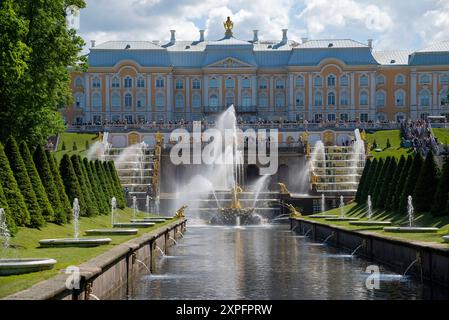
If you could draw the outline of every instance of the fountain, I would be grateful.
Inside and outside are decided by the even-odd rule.
[[[391,221],[375,221],[371,220],[372,218],[372,206],[371,195],[368,195],[367,204],[367,221],[353,221],[348,223],[351,225],[358,226],[362,226],[379,227],[388,226],[392,224]]]
[[[432,233],[436,232],[440,229],[439,228],[431,227],[416,227],[414,226],[415,220],[415,214],[413,204],[413,198],[409,194],[408,199],[407,209],[408,215],[408,226],[406,227],[385,227],[383,230],[387,232],[398,232],[419,233]]]
[[[96,229],[87,230],[85,231],[86,235],[134,235],[138,233],[138,229],[113,229],[114,228],[115,220],[117,205],[117,201],[115,197],[114,196],[111,200],[111,225],[112,229]]]
[[[46,239],[40,240],[39,242],[41,247],[93,247],[108,244],[113,240],[109,238],[79,238],[79,216],[80,208],[79,203],[77,198],[75,198],[73,204],[73,215],[74,237],[72,238]]]
[[[333,218],[337,218],[337,215],[327,215],[323,213],[326,211],[326,202],[324,192],[321,196],[321,214],[317,214],[309,216],[311,218],[320,219]]]
[[[341,194],[340,199],[339,209],[340,211],[340,215],[339,217],[335,217],[325,218],[325,220],[330,221],[349,221],[347,222],[356,221],[360,219],[361,218],[353,217],[347,217],[345,216],[344,207],[345,206],[343,194],[342,196]]]
[[[48,270],[53,268],[57,261],[53,259],[45,258],[0,258],[0,276],[4,276],[21,274],[35,272],[44,270]],[[6,221],[6,215],[4,209],[0,207],[0,240],[2,244],[2,250],[7,251],[10,247],[10,233],[7,226]]]

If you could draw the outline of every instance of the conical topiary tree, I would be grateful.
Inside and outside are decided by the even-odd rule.
[[[63,224],[67,221],[66,216],[62,207],[58,193],[50,167],[46,156],[44,150],[42,146],[38,146],[34,152],[33,157],[36,169],[39,175],[49,201],[52,207],[54,213],[53,222],[57,224]]]
[[[96,178],[96,174],[92,173],[91,167],[89,162],[87,158],[83,158],[83,166],[86,173],[86,176],[90,178],[89,179],[92,189],[95,198],[97,203],[98,209],[100,214],[107,214],[110,212],[109,207],[109,202],[104,196],[97,177]]]
[[[413,163],[413,156],[409,155],[402,170],[401,171],[400,177],[396,185],[394,190],[395,190],[391,200],[389,204],[389,209],[393,211],[399,211],[400,209],[400,205],[403,191],[405,187],[407,181],[408,173]]]
[[[369,172],[371,165],[371,160],[369,159],[367,159],[365,163],[364,169],[361,177],[359,182],[357,192],[355,197],[355,201],[360,204],[362,199],[363,190],[366,185],[367,180],[368,178]]]
[[[54,222],[54,212],[52,207],[47,196],[46,191],[43,185],[27,145],[25,142],[20,142],[20,151],[23,159],[34,191],[36,195],[37,201],[40,207],[42,215],[47,222]]]
[[[369,193],[371,186],[375,180],[375,172],[377,171],[378,161],[376,158],[371,162],[369,173],[368,171],[368,176],[364,187],[362,193],[361,199],[361,203],[366,203]]]
[[[372,178],[367,195],[371,195],[372,199],[373,197],[377,183],[380,177],[380,174],[383,168],[384,162],[385,161],[381,158],[380,158],[377,163],[376,170],[373,174]]]
[[[17,232],[17,227],[11,212],[8,205],[7,200],[3,192],[3,188],[1,184],[0,185],[0,208],[4,209],[5,217],[5,221],[10,234],[11,235],[15,235]]]
[[[436,165],[432,151],[429,151],[423,164],[413,192],[413,201],[416,212],[429,212],[432,206],[433,201],[438,183],[438,174],[439,174],[437,165]]]
[[[103,169],[102,162],[98,160],[96,160],[95,163],[95,165],[100,181],[101,184],[104,188],[105,193],[108,199],[110,199],[114,196],[113,191],[109,182]]]
[[[107,213],[109,214],[110,210],[109,205],[110,205],[110,201],[104,181],[101,179],[100,174],[97,169],[96,162],[97,161],[90,161],[89,164],[89,166],[93,175],[93,176],[96,180],[96,184],[99,186],[99,190],[103,199],[108,202],[108,209]]]
[[[413,159],[413,163],[407,173],[407,177],[405,185],[402,192],[399,207],[399,212],[406,213],[407,210],[408,196],[413,194],[414,189],[418,178],[420,174],[420,172],[423,162],[422,158],[420,154],[416,154]]]
[[[68,154],[65,154],[62,158],[60,164],[60,169],[61,177],[63,181],[66,193],[68,196],[71,203],[73,203],[74,199],[78,197],[80,208],[80,215],[86,216],[87,210],[86,203],[76,174]]]
[[[81,190],[85,204],[86,209],[85,214],[87,216],[94,216],[99,214],[97,206],[94,203],[91,197],[91,191],[88,183],[85,179],[84,173],[80,163],[80,159],[78,155],[72,155],[71,160],[73,168],[78,179]]]
[[[376,207],[381,209],[385,209],[388,196],[388,195],[390,184],[394,176],[397,166],[396,160],[393,156],[390,161],[383,180],[383,184],[382,184],[378,198],[376,200]]]
[[[52,154],[47,150],[45,152],[50,168],[58,194],[63,212],[65,216],[65,222],[69,222],[72,218],[72,205],[66,192],[65,189],[64,183],[61,176],[59,167],[56,162],[56,160]]]
[[[9,161],[4,151],[4,147],[0,144],[0,182],[3,188],[3,192],[8,204],[10,212],[14,219],[14,221],[17,226],[25,226],[30,224],[30,214],[26,205],[22,194],[18,186],[11,168],[9,164]]]
[[[111,173],[110,174],[109,168],[107,164],[107,162],[102,161],[101,164],[101,166],[107,182],[111,191],[112,191],[111,196],[112,198],[112,196],[117,198],[116,192],[114,184]]]
[[[449,215],[449,211],[447,209],[449,190],[449,157],[446,157],[443,167],[442,172],[433,201],[433,204],[431,210],[432,215],[436,217],[439,216]]]
[[[24,162],[21,155],[17,144],[14,138],[10,137],[7,142],[5,146],[5,152],[9,160],[10,165],[20,190],[23,196],[29,212],[30,216],[30,223],[27,225],[34,228],[41,228],[45,223],[40,206],[39,206],[36,195],[34,191]]]
[[[126,205],[125,199],[124,196],[124,192],[121,185],[115,165],[113,161],[109,161],[108,163],[107,161],[107,166],[110,172],[112,179],[118,204],[119,209],[124,209]]]
[[[377,177],[373,193],[372,194],[372,199],[373,207],[376,207],[377,199],[379,198],[380,190],[383,184],[384,179],[390,162],[391,161],[391,157],[387,157],[385,161],[382,166],[382,168],[378,176]]]
[[[406,161],[405,157],[402,155],[397,165],[393,176],[389,184],[386,198],[385,203],[385,209],[390,210],[392,209],[392,203],[396,189],[396,187],[399,183],[402,171],[405,165]]]

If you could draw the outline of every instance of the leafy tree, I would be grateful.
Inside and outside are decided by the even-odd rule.
[[[83,195],[83,199],[85,203],[86,210],[84,211],[84,215],[91,216],[98,215],[98,208],[93,202],[91,198],[91,192],[88,184],[84,176],[83,172],[78,155],[72,155],[71,160],[73,168],[77,177],[78,182],[80,186],[81,191]]]
[[[46,192],[47,197],[51,204],[54,213],[54,217],[53,222],[57,224],[62,224],[66,223],[67,219],[58,194],[58,190],[55,183],[54,178],[52,173],[44,150],[42,146],[38,146],[34,152],[33,157],[36,168]]]
[[[86,202],[83,195],[79,181],[72,164],[70,157],[66,153],[62,158],[60,164],[60,171],[62,179],[63,180],[65,189],[71,203],[73,203],[74,199],[78,197],[80,208],[80,215],[87,216],[87,209]]]
[[[433,216],[438,216],[449,215],[449,211],[447,210],[447,206],[449,190],[449,157],[446,157],[443,167],[442,172],[433,201],[433,206],[432,204],[431,212]]]
[[[28,226],[36,228],[42,227],[45,223],[40,206],[39,206],[36,195],[34,191],[24,162],[22,158],[17,144],[15,139],[11,136],[7,141],[5,148],[5,152],[9,160],[10,165],[20,190],[23,196],[29,212],[30,216],[30,221]]]
[[[376,181],[376,183],[373,194],[372,193],[373,206],[377,208],[377,204],[380,197],[381,189],[384,183],[389,166],[391,161],[391,157],[387,157],[378,177]]]
[[[51,153],[47,149],[45,152],[54,180],[58,193],[62,208],[65,215],[65,218],[68,223],[72,217],[72,206],[68,196],[65,190],[64,182],[61,176],[59,167],[57,164],[55,159]]]
[[[401,196],[399,206],[399,212],[404,213],[407,211],[408,195],[412,195],[418,178],[420,174],[420,172],[423,162],[421,155],[419,153],[414,156],[413,161],[406,175],[406,180]]]
[[[415,209],[419,212],[429,212],[431,208],[438,184],[438,168],[434,160],[434,157],[432,151],[429,151],[427,155],[424,163],[422,167],[414,189],[413,196]]]
[[[0,183],[2,184],[3,190],[4,195],[7,200],[10,211],[13,215],[16,226],[24,226],[30,224],[30,214],[26,205],[22,194],[15,179],[14,174],[10,166],[9,161],[4,151],[4,147],[0,143]]]
[[[403,169],[402,169],[400,177],[397,184],[395,188],[395,191],[390,202],[390,210],[398,211],[400,208],[401,201],[403,190],[405,189],[407,181],[408,174],[411,167],[413,163],[414,159],[410,154],[407,158],[406,162]]]
[[[391,182],[392,182],[397,168],[396,158],[392,157],[389,164],[388,168],[386,171],[380,191],[379,195],[376,202],[376,207],[381,208],[383,209],[387,207],[387,201],[389,194]]]
[[[403,171],[406,161],[405,157],[402,155],[397,166],[396,167],[395,172],[392,179],[391,180],[388,187],[387,196],[385,202],[385,207],[388,211],[389,210],[393,209],[393,201],[396,190],[396,188],[399,183],[402,171]]]
[[[361,203],[362,196],[363,192],[364,187],[365,188],[368,177],[371,164],[371,160],[369,159],[367,159],[365,163],[364,169],[358,185],[357,194],[356,192],[355,200],[357,203]]]
[[[374,177],[376,170],[377,172],[378,160],[375,158],[371,163],[370,167],[364,188],[363,187],[362,195],[360,201],[361,203],[365,203],[367,200],[371,186],[375,180],[375,177]]]
[[[6,225],[11,235],[15,235],[17,231],[17,227],[12,214],[9,208],[7,200],[3,192],[3,188],[1,184],[0,185],[0,206],[4,211],[5,215],[5,219]]]
[[[26,167],[31,183],[33,189],[36,195],[37,201],[40,207],[42,215],[47,222],[54,222],[54,212],[52,207],[47,196],[46,191],[43,185],[40,177],[36,169],[35,163],[34,163],[27,145],[24,141],[20,145],[20,151]]]
[[[108,165],[109,165],[113,178],[115,184],[116,190],[118,205],[119,208],[124,209],[126,205],[126,203],[122,186],[116,169],[115,165],[113,161],[109,161]]]

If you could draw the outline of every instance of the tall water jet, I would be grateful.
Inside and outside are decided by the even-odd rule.
[[[111,227],[113,227],[115,222],[115,214],[117,206],[117,201],[115,197],[112,197],[111,202]]]
[[[339,204],[340,212],[340,217],[344,218],[345,214],[344,213],[344,198],[342,194],[340,197],[340,206]]]
[[[361,136],[359,129],[354,129],[355,138],[353,146],[352,155],[350,159],[350,166],[351,170],[350,172],[352,179],[352,183],[357,183],[357,177],[359,174],[359,168],[363,168],[365,161],[366,158],[365,153],[365,144]]]
[[[147,215],[148,216],[150,212],[150,197],[148,194],[146,197],[146,205],[145,203]]]
[[[72,207],[73,214],[73,218],[74,234],[74,238],[77,239],[79,238],[79,220],[80,208],[78,198],[75,198],[73,204],[73,209]]]
[[[255,182],[253,193],[254,191],[254,199],[252,207],[256,208],[257,207],[256,205],[258,201],[259,196],[262,191],[262,190],[266,189],[267,183],[270,177],[269,175],[264,175]]]
[[[10,240],[11,236],[6,222],[6,214],[3,208],[0,208],[0,239],[2,243],[2,246],[4,249],[8,249],[10,245]]]
[[[413,227],[414,225],[414,218],[415,220],[414,213],[413,200],[411,195],[409,195],[408,198],[407,211],[408,213],[409,227]]]
[[[368,220],[371,220],[372,216],[372,206],[371,195],[368,195],[367,204],[367,216]]]
[[[324,213],[326,210],[325,196],[324,193],[321,196],[321,213]]]
[[[133,196],[132,201],[133,215],[133,219],[136,219],[137,213],[137,197],[135,196]]]

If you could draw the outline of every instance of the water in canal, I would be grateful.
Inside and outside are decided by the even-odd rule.
[[[135,299],[358,299],[417,299],[448,298],[447,292],[436,289],[409,278],[398,275],[380,266],[380,289],[368,290],[365,284],[368,276],[366,272],[367,267],[376,263],[369,261],[325,245],[317,244],[290,231],[287,225],[266,225],[250,227],[220,227],[190,223],[183,238],[179,240],[178,245],[171,248],[169,254],[158,263],[157,274],[141,275],[134,284],[129,296],[122,298]]]

